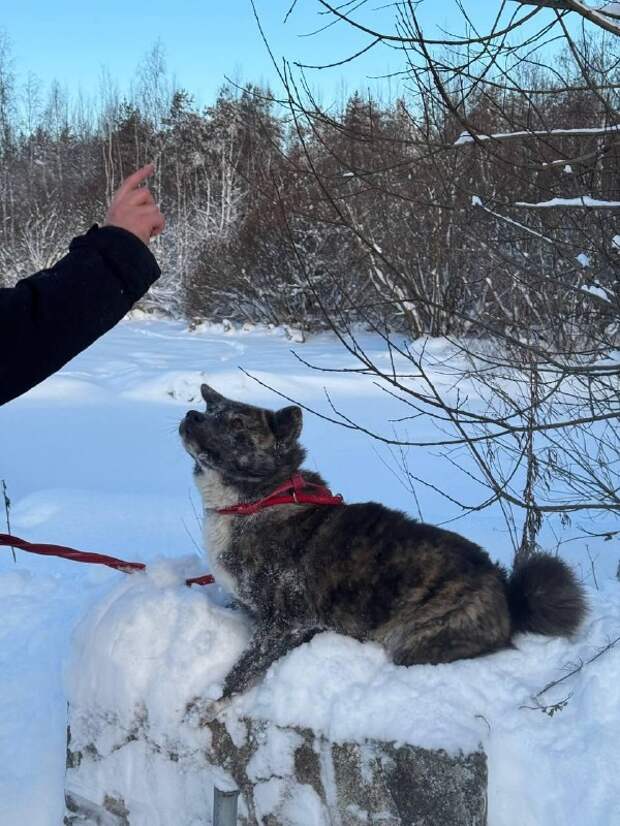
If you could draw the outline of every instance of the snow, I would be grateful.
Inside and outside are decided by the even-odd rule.
[[[476,133],[475,137],[468,131],[463,131],[454,143],[454,147],[472,143],[476,140],[480,141],[497,140],[504,140],[522,137],[541,136],[558,135],[588,135],[603,134],[620,130],[620,125],[610,125],[599,127],[569,128],[559,128],[547,130],[527,130],[488,134]]]
[[[620,201],[610,201],[592,198],[591,196],[585,195],[572,198],[566,198],[556,197],[547,201],[537,202],[515,202],[514,206],[534,208],[576,207],[595,208],[616,208],[620,207]]]
[[[588,19],[605,29],[617,34],[620,30],[614,22],[618,17],[618,3],[611,3],[604,7],[596,9],[580,0],[573,0],[573,6],[572,10],[577,12],[584,17]]]
[[[598,9],[599,12],[606,15],[611,17],[620,18],[620,2],[610,2]]]
[[[584,813],[598,813],[586,822],[611,825],[620,813],[612,775],[607,777],[605,765],[617,752],[617,720],[620,708],[616,690],[619,665],[617,652],[603,656],[540,697],[547,706],[568,699],[565,707],[550,717],[535,707],[534,695],[550,682],[566,675],[569,666],[586,661],[608,643],[611,628],[620,633],[620,603],[617,582],[610,581],[603,592],[589,591],[590,617],[574,641],[528,636],[518,639],[516,648],[487,657],[438,666],[396,667],[377,644],[363,643],[332,633],[321,634],[274,665],[261,685],[236,701],[227,715],[233,725],[237,715],[247,714],[279,725],[309,727],[336,742],[364,742],[368,737],[466,753],[482,744],[489,757],[490,825],[584,823]],[[113,731],[130,732],[136,709],[142,704],[153,741],[174,743],[179,734],[199,752],[205,731],[184,714],[185,706],[197,697],[217,697],[218,685],[247,640],[247,630],[238,612],[213,605],[208,591],[185,588],[181,583],[188,570],[182,563],[148,574],[136,574],[118,583],[78,629],[69,680],[69,694],[75,707],[89,710],[74,727],[87,743],[94,709],[116,722]],[[259,784],[258,805],[265,815],[282,798],[278,778],[289,773],[300,736],[272,726],[249,764],[249,776]],[[133,779],[132,766],[149,763],[143,755],[128,755],[121,770]],[[106,743],[99,737],[97,747],[105,756],[115,753],[115,740]],[[126,793],[134,788],[117,777],[115,787]],[[320,801],[313,799],[307,803],[320,808]],[[121,771],[120,755],[114,771]]]
[[[595,283],[593,283],[588,285],[584,285],[581,287],[581,291],[597,297],[599,299],[603,300],[608,303],[611,303],[611,294],[606,289]]]
[[[324,387],[345,413],[377,428],[394,416],[393,400],[359,374],[312,372],[290,355],[291,341],[278,330],[205,326],[190,332],[178,323],[138,320],[124,323],[40,387],[0,409],[0,473],[12,498],[12,531],[28,540],[54,542],[148,563],[147,573],[128,574],[20,553],[15,566],[8,548],[0,552],[0,759],[0,825],[56,826],[62,821],[67,701],[76,709],[98,709],[123,732],[143,707],[152,733],[164,742],[181,729],[189,749],[200,749],[206,735],[184,708],[192,699],[218,697],[223,679],[251,631],[242,613],[227,608],[225,596],[217,586],[186,588],[184,578],[207,572],[200,550],[200,508],[191,478],[191,465],[175,433],[181,415],[197,401],[197,390],[204,377],[221,391],[254,403],[277,406],[278,397],[237,369],[238,365],[278,390],[331,415]],[[393,666],[379,647],[329,633],[321,635],[274,665],[263,684],[236,701],[236,711],[256,714],[280,725],[308,725],[338,741],[378,737],[453,750],[474,748],[480,741],[489,756],[489,826],[608,824],[620,821],[616,779],[620,645],[540,697],[547,706],[569,697],[565,706],[551,717],[532,707],[532,696],[620,634],[620,587],[615,577],[618,541],[587,540],[601,591],[595,589],[584,542],[565,544],[563,553],[587,583],[591,608],[588,620],[574,641],[521,637],[515,649],[477,660],[407,669]],[[414,512],[411,495],[384,463],[390,459],[361,435],[307,415],[303,439],[309,450],[308,466],[319,470],[348,501],[375,499]],[[197,823],[208,809],[203,770],[190,768],[171,782],[174,765],[165,755],[147,756],[139,740],[116,752],[112,741],[99,770],[112,787],[129,787],[144,803],[142,823],[154,826],[153,807],[165,823],[177,822],[180,806]],[[276,770],[285,770],[295,744],[287,733],[262,743],[253,765],[265,813],[278,803]],[[508,564],[512,553],[500,513],[488,510],[450,525],[486,547],[494,558]],[[313,336],[298,350],[306,360],[328,367],[355,365],[331,336]],[[409,459],[420,473],[463,494],[467,478],[446,470],[430,450],[414,449]],[[310,823],[321,823],[321,804],[312,788],[302,786],[289,805]],[[455,515],[431,490],[418,491],[424,519],[437,523]],[[361,343],[389,366],[381,341],[360,332]],[[225,723],[240,744],[245,736],[230,713]],[[425,343],[429,351],[441,355],[448,343],[436,338]],[[414,421],[416,436],[433,434],[422,421]],[[438,385],[448,387],[451,378],[437,374]],[[542,541],[555,548],[553,532]]]
[[[474,138],[470,132],[464,131],[458,137],[454,144],[456,146],[461,145],[466,143],[470,143],[474,142]]]
[[[253,781],[265,780],[275,775],[284,776],[294,770],[294,754],[296,749],[304,743],[303,738],[295,732],[275,728],[267,729],[263,740],[248,765],[248,778]]]
[[[586,268],[590,266],[590,257],[585,253],[581,253],[576,256],[576,260],[580,263],[583,268]]]
[[[485,212],[498,218],[503,221],[512,225],[551,244],[557,243],[552,239],[511,218],[503,215],[491,209],[485,205],[479,196],[475,195],[472,198],[472,206],[482,208]]]

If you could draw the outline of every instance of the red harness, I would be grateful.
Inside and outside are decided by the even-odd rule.
[[[342,495],[332,495],[328,488],[306,481],[301,474],[297,474],[263,499],[250,503],[242,503],[217,511],[224,514],[251,515],[269,507],[285,504],[343,505]],[[104,565],[128,573],[146,569],[146,564],[138,562],[130,562],[102,554],[81,551],[65,546],[36,543],[31,543],[10,534],[0,534],[0,546],[14,547],[32,553],[63,558],[83,563]],[[203,585],[211,584],[215,581],[213,575],[204,576],[186,579],[186,585],[190,586],[194,584]],[[304,493],[307,488],[315,489],[315,493]]]
[[[284,504],[310,504],[328,506],[337,506],[343,504],[343,497],[339,494],[333,495],[327,487],[309,482],[301,474],[297,474],[281,485],[270,494],[262,499],[248,503],[242,503],[216,510],[221,514],[234,514],[244,516],[252,515],[266,508]],[[314,493],[303,492],[309,488],[314,489]]]

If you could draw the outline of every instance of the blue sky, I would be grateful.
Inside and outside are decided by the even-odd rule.
[[[270,81],[273,77],[273,69],[257,29],[249,0],[140,0],[55,0],[22,0],[18,2],[7,2],[0,18],[0,25],[12,41],[15,66],[21,79],[31,70],[45,82],[55,78],[74,92],[79,88],[88,95],[97,93],[103,66],[124,88],[141,59],[159,39],[164,45],[169,69],[179,85],[189,88],[202,103],[210,101],[227,74],[237,80]],[[317,16],[317,0],[300,0],[286,27],[282,21],[292,0],[255,0],[275,55],[310,62],[330,62],[362,47],[368,42],[366,37],[340,25],[316,37],[306,38],[298,36],[319,27],[325,19]],[[312,81],[315,88],[321,88],[330,99],[343,90],[369,86],[367,75],[381,75],[400,67],[403,61],[390,49],[378,49],[349,67],[315,74]],[[436,25],[455,26],[458,19],[453,0],[425,0],[421,7],[423,20],[429,31]],[[490,0],[470,0],[465,6],[481,21],[498,5]],[[375,8],[383,6],[383,11],[375,12],[376,20],[390,21],[393,12],[385,8],[388,0],[369,0],[367,16]]]

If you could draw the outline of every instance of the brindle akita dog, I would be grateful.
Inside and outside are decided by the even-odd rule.
[[[188,411],[179,428],[186,449],[195,461],[195,477],[205,507],[207,548],[215,578],[249,611],[255,622],[254,638],[226,679],[224,698],[253,685],[275,660],[324,629],[382,643],[396,664],[442,663],[486,654],[509,646],[513,633],[527,631],[550,635],[570,635],[577,628],[585,612],[585,598],[570,569],[556,557],[538,554],[508,576],[481,548],[456,533],[417,522],[402,513],[373,502],[336,506],[286,504],[268,508],[250,516],[217,513],[219,509],[264,498],[299,471],[306,453],[298,441],[302,427],[302,410],[293,405],[274,412],[227,399],[205,384],[201,389],[207,412]],[[326,484],[316,473],[304,469],[303,476],[308,482]]]

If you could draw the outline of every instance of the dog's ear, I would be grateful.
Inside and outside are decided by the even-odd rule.
[[[212,408],[222,406],[226,401],[225,397],[224,397],[208,385],[203,383],[201,386],[201,394],[208,408]]]
[[[296,406],[288,406],[273,413],[272,424],[273,431],[278,441],[291,442],[297,439],[301,433],[303,416],[301,407]]]

